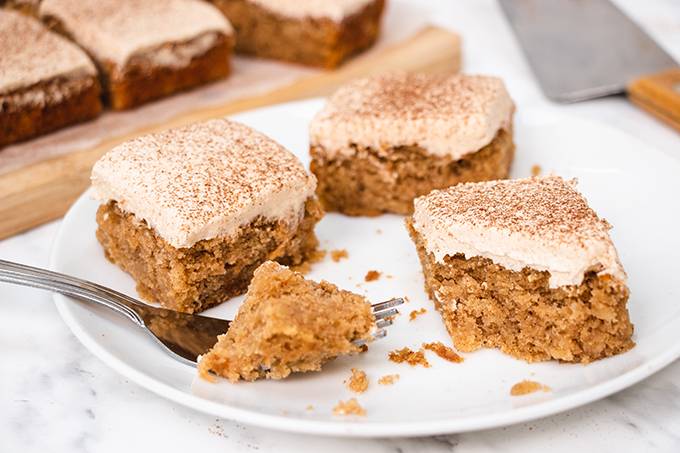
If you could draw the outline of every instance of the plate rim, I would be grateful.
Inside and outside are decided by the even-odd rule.
[[[461,419],[443,419],[435,421],[381,422],[341,420],[335,421],[310,420],[287,415],[263,414],[254,410],[238,408],[222,402],[212,401],[157,380],[115,356],[88,334],[69,308],[69,304],[81,302],[59,294],[52,294],[59,315],[77,339],[95,356],[116,372],[138,385],[163,398],[209,415],[217,416],[250,425],[285,432],[316,435],[364,438],[377,437],[401,437],[435,435],[467,432],[513,425],[560,413],[604,398],[633,385],[654,374],[680,357],[680,342],[661,353],[614,378],[564,396],[522,407],[517,407],[494,414],[480,414]],[[530,108],[526,110],[537,113],[544,112],[556,120],[565,119],[598,126],[607,131],[616,133],[643,145],[646,152],[651,151],[663,159],[676,159],[628,133],[598,121],[556,111],[550,108]],[[52,242],[49,259],[49,268],[55,270],[58,259],[57,248],[67,233],[64,220],[83,203],[90,189],[87,189],[76,201],[65,215]],[[322,98],[315,98],[305,100],[282,103],[242,112],[230,116],[253,113],[260,110],[283,109],[308,104],[318,103]]]

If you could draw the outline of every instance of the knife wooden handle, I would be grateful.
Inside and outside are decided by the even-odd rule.
[[[627,90],[629,98],[633,103],[655,116],[680,132],[680,68],[675,68],[655,74],[644,76],[635,80],[628,85]]]

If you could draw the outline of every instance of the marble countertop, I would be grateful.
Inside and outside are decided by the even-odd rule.
[[[550,451],[554,453],[580,451],[680,451],[680,360],[650,378],[611,397],[575,410],[541,420],[500,429],[429,438],[358,440],[306,436],[269,431],[211,417],[171,403],[127,381],[95,358],[77,341],[59,318],[48,293],[0,284],[0,351],[0,452],[43,452],[198,451],[202,453],[231,451],[326,452],[353,450],[364,452],[431,452]],[[670,155],[680,159],[680,136],[628,103],[622,96],[573,105],[557,107],[547,102],[539,90],[496,4],[491,0],[432,0],[413,3],[414,14],[460,32],[464,38],[464,67],[467,72],[498,74],[505,79],[519,108],[552,106],[563,111],[609,124],[633,134]],[[618,4],[641,24],[670,53],[680,62],[680,4],[675,0],[617,0]],[[0,258],[46,267],[50,245],[60,223],[55,222],[0,242]]]

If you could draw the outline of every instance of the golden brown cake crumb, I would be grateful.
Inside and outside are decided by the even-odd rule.
[[[440,357],[448,361],[455,363],[460,363],[465,360],[460,356],[451,348],[447,346],[440,342],[431,342],[429,343],[423,343],[423,348],[431,351],[436,353]]]
[[[414,351],[407,347],[389,352],[388,359],[396,363],[407,363],[412,366],[420,365],[426,368],[430,367],[430,365],[426,358],[422,349]]]
[[[536,164],[531,167],[531,175],[534,177],[538,176],[541,174],[542,170],[541,166]]]
[[[325,250],[317,249],[307,254],[305,261],[297,265],[290,266],[291,270],[298,272],[302,274],[308,274],[311,270],[311,266],[316,263],[321,262],[325,257],[327,252]]]
[[[392,385],[398,381],[401,375],[397,374],[391,374],[389,375],[385,375],[380,378],[379,377],[378,383],[381,385]]]
[[[352,398],[347,401],[339,401],[337,405],[333,409],[333,414],[346,416],[350,415],[365,416],[366,412],[364,408],[359,404],[356,398]]]
[[[520,382],[515,384],[514,384],[509,393],[513,396],[519,396],[534,393],[540,391],[549,392],[551,388],[538,382],[529,380],[524,380]]]
[[[269,260],[256,270],[244,302],[226,334],[219,336],[217,344],[201,358],[198,368],[201,376],[205,377],[212,373],[236,382],[240,379],[251,381],[261,378],[282,379],[294,372],[319,371],[323,363],[340,355],[356,354],[362,351],[362,347],[355,344],[356,340],[368,340],[375,324],[370,304],[364,297],[339,289],[327,281],[315,282],[306,280],[302,275]]]
[[[307,411],[312,411],[314,410],[314,406],[310,404],[311,405],[307,405],[306,408]]]
[[[369,383],[367,376],[365,372],[356,368],[351,369],[352,374],[347,383],[348,388],[352,391],[356,393],[362,393],[366,391],[368,387]]]
[[[419,316],[426,313],[427,311],[427,309],[425,308],[421,308],[417,310],[412,310],[409,315],[409,321],[413,321],[414,320]]]
[[[364,278],[365,281],[368,282],[375,281],[379,279],[381,275],[381,272],[374,270],[369,270],[366,274]]]
[[[348,254],[347,250],[343,249],[335,249],[337,250],[333,250],[330,252],[332,260],[335,262],[339,262],[340,260],[348,258]]]

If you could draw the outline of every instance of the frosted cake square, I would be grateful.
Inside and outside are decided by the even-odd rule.
[[[383,0],[211,0],[225,15],[234,26],[236,35],[236,52],[262,57],[277,59],[306,65],[333,68],[337,66],[349,57],[371,46],[378,36],[384,4]]]
[[[550,177],[460,184],[416,199],[414,214],[406,223],[417,248],[425,278],[425,288],[441,315],[457,349],[468,352],[483,347],[492,347],[527,361],[556,359],[567,362],[587,362],[623,352],[633,347],[633,329],[626,307],[629,295],[625,274],[609,234],[610,225],[593,211],[575,187],[576,182]]]
[[[96,117],[101,112],[100,87],[95,67],[84,52],[61,36],[51,32],[38,21],[14,11],[0,9],[0,146],[26,139],[55,130],[59,128]]]
[[[266,260],[276,260],[284,264],[299,265],[316,250],[317,242],[313,228],[323,214],[314,193],[316,182],[294,155],[266,136],[244,125],[224,119],[216,119],[133,139],[112,149],[95,164],[91,178],[95,198],[102,203],[97,213],[97,237],[109,259],[131,275],[136,281],[139,294],[145,299],[159,302],[167,308],[185,312],[198,312],[244,292],[256,268]]]
[[[319,181],[317,192],[326,209],[352,215],[378,215],[386,212],[410,214],[415,197],[462,182],[498,179],[507,177],[513,157],[512,120],[514,105],[500,79],[494,77],[461,75],[393,74],[354,80],[331,96],[323,110],[316,115],[310,126],[311,169]]]
[[[218,10],[206,2],[194,0],[42,0],[39,11],[41,18],[54,29],[69,37],[90,54],[100,70],[107,99],[113,109],[124,109],[195,86],[226,77],[230,70],[230,56],[233,45],[232,27]]]

